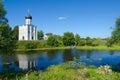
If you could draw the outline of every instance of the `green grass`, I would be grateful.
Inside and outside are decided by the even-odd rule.
[[[7,72],[3,74],[0,74],[0,78],[3,78],[5,80],[27,80],[25,79],[32,80],[119,80],[120,78],[120,72],[110,71],[112,72],[106,72],[110,70],[111,70],[110,68],[106,69],[108,70],[106,71],[105,66],[99,67],[101,68],[97,68],[94,66],[86,66],[82,64],[77,65],[76,64],[78,64],[72,61],[70,62],[64,63],[57,65],[53,65],[48,68],[47,71],[44,72],[40,71],[31,71],[24,73],[20,72],[14,73],[9,73]],[[76,69],[75,66],[75,64],[76,65]],[[72,64],[74,63],[74,65]]]
[[[106,47],[108,46],[77,46],[76,49],[83,50],[108,50],[115,51],[113,50],[120,51],[120,46]],[[68,46],[70,47],[66,47],[62,46],[64,47],[44,47],[32,49],[28,49],[22,48],[24,49],[19,49],[19,48],[14,51],[33,51],[46,50],[57,50],[70,49],[75,48],[73,47],[72,47]]]
[[[118,50],[119,51],[120,50],[120,46],[114,46],[110,47],[104,46],[78,46],[77,49],[84,50]]]
[[[55,65],[49,67],[46,72],[36,72],[36,71],[29,73],[28,78],[31,80],[119,80],[120,78],[120,72],[116,72],[112,71],[112,74],[107,73],[103,74],[98,73],[99,70],[97,70],[99,69],[92,66],[92,67],[83,66],[85,67],[78,67],[77,69],[73,68],[71,64],[69,63],[64,63],[56,66],[53,66]],[[24,76],[19,80],[24,80],[26,76]],[[100,70],[102,70],[101,68]]]

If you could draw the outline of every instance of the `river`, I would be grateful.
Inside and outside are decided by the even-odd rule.
[[[119,70],[120,70],[120,51],[105,51],[91,50],[92,51],[85,50],[78,50],[74,48],[74,49],[58,50],[48,50],[44,51],[30,52],[18,52],[14,55],[6,55],[0,54],[0,72],[11,71],[23,71],[31,69],[38,70],[38,71],[40,70],[44,71],[51,65],[56,65],[64,62],[71,61],[72,61],[74,57],[78,58],[80,62],[83,62],[87,65],[85,66],[93,65],[97,67],[102,66],[100,65],[105,65],[107,64],[113,67],[114,69]]]

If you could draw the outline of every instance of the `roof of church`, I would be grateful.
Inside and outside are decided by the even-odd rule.
[[[25,19],[32,19],[32,16],[31,15],[27,15],[26,17],[25,15]]]
[[[32,19],[32,15],[31,17],[30,13],[28,9],[28,13],[26,17],[25,15],[25,19]]]

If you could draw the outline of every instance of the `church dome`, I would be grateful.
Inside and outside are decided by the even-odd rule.
[[[32,16],[28,15],[24,18],[27,19],[32,19]]]
[[[31,17],[30,13],[28,8],[28,13],[26,17],[25,15],[25,19],[32,19],[32,15]]]

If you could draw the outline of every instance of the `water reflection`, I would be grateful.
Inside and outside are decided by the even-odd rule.
[[[59,50],[52,50],[36,52],[30,52],[26,54],[25,53],[13,55],[12,56],[6,55],[1,54],[0,57],[0,72],[9,71],[20,71],[32,69],[37,70],[43,70],[43,71],[47,69],[48,66],[53,65],[59,64],[64,62],[73,60],[75,56],[78,59],[80,59],[80,61],[85,63],[87,65],[94,65],[98,67],[98,66],[108,64],[114,67],[115,69],[120,70],[120,52],[118,51],[90,51],[78,50],[74,48],[75,49]]]
[[[18,58],[19,68],[23,70],[31,69],[36,67],[37,65],[37,59],[36,61],[37,58],[35,56],[29,57],[26,55],[24,54],[20,55],[22,54],[18,54],[17,57]]]

